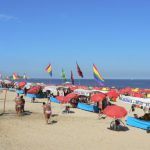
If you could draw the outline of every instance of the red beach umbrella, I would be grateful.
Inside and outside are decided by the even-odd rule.
[[[18,85],[19,88],[21,88],[25,86],[26,84],[26,82],[20,82]]]
[[[63,96],[57,96],[56,99],[60,101],[62,103],[68,103],[70,101],[68,99]]]
[[[93,87],[92,90],[100,90],[100,87]]]
[[[104,100],[106,97],[106,95],[102,93],[98,93],[91,96],[91,101],[95,102],[99,102]]]
[[[74,99],[79,97],[79,95],[74,93],[69,93],[71,94],[66,95],[66,98],[70,99]]]
[[[78,86],[78,90],[79,89],[89,90],[89,87],[85,86]]]
[[[73,93],[71,93],[65,96],[65,101],[71,102],[70,101],[71,99],[75,99],[79,98],[80,95]]]
[[[142,92],[146,94],[150,93],[150,89],[143,89]]]
[[[116,118],[117,119],[125,117],[127,114],[127,113],[126,109],[120,106],[114,105],[110,105],[112,106],[108,106],[104,109],[103,113],[108,116],[112,118]]]
[[[76,90],[77,88],[78,90],[78,86],[69,86],[69,89],[72,91]]]
[[[113,99],[115,102],[116,100],[117,99],[119,95],[115,90],[111,90],[111,91],[107,93],[107,95],[108,97]]]
[[[41,91],[39,90],[42,90],[42,87],[40,86],[32,86],[34,87],[30,87],[32,88],[28,90],[27,93],[32,94],[37,94]]]
[[[144,97],[143,94],[139,93],[133,93],[132,96],[140,98],[143,98]]]

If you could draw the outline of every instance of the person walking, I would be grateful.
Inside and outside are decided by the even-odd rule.
[[[51,103],[49,102],[47,103],[43,102],[43,112],[46,122],[46,124],[49,124],[50,122],[51,114],[52,116]]]

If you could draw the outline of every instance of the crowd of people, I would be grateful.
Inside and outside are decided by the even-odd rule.
[[[51,92],[49,91],[45,94],[47,94],[47,98],[48,98],[47,102],[43,102],[43,106],[42,104],[43,110],[43,112],[45,119],[47,125],[48,123],[49,125],[52,114],[52,111],[50,97],[53,97]],[[25,112],[25,100],[22,94],[21,97],[18,93],[15,99],[15,108],[17,115],[19,115]],[[103,112],[103,111],[108,105],[112,105],[108,98],[106,97],[103,101],[99,102],[97,102],[97,106],[99,110],[98,117],[99,115],[99,119],[102,118]],[[150,108],[145,107],[141,107],[144,111],[145,114],[144,115],[139,117],[137,114],[134,114],[134,117],[141,120],[150,121]],[[86,103],[88,104],[89,99],[87,97],[83,96],[82,96],[77,99],[73,99],[70,101],[70,105],[71,103],[72,107],[76,107],[78,102]],[[115,129],[116,131],[120,125],[120,121],[121,120],[117,119],[112,123],[111,124],[111,128]],[[70,111],[70,106],[66,106],[64,111],[65,113],[69,113]],[[137,106],[133,105],[132,104],[130,112],[134,112],[136,107]],[[33,98],[32,101],[35,101],[35,98]]]

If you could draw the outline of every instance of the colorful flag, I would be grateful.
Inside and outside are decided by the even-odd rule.
[[[18,75],[16,74],[18,73],[13,73],[13,80],[15,80],[19,79]]]
[[[45,68],[46,72],[48,72],[49,75],[52,76],[52,67],[50,63],[46,68],[46,70]]]
[[[77,66],[77,71],[79,76],[83,78],[83,74],[78,64],[76,62]]]
[[[62,74],[61,75],[65,82],[67,80],[66,77],[64,69],[62,69]]]
[[[74,78],[72,70],[71,72],[71,81],[74,86]]]
[[[103,85],[103,83],[102,82],[104,82],[104,80],[103,77],[100,74],[96,66],[93,64],[93,75],[94,75],[94,78],[100,85]],[[101,82],[101,81],[103,81]]]
[[[0,74],[0,79],[2,79],[2,74]]]

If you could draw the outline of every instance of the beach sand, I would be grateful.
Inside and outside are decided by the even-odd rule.
[[[45,120],[43,115],[42,104],[43,101],[47,101],[47,99],[36,99],[36,103],[31,103],[29,98],[25,97],[26,103],[25,105],[26,115],[22,116],[17,116],[14,109],[15,105],[14,99],[16,95],[14,92],[8,92],[7,95],[6,108],[6,112],[4,115],[0,115],[0,150],[98,150],[102,149],[107,150],[150,150],[150,135],[144,130],[128,126],[129,130],[125,131],[112,131],[107,129],[113,119],[109,118],[98,120],[97,114],[88,112],[82,110],[76,109],[70,109],[75,113],[67,114],[62,114],[63,105],[57,104],[52,103],[53,117],[51,118],[52,124],[46,125]],[[0,114],[3,110],[3,103],[4,93],[0,93]],[[117,104],[123,106],[129,111],[130,105],[118,101]],[[137,111],[142,114],[142,112],[139,108]],[[122,120],[125,122],[125,119]]]

